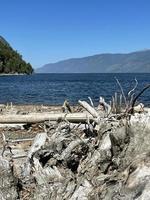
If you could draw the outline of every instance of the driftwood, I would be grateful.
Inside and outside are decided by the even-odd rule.
[[[111,110],[111,106],[107,103],[106,103],[104,98],[102,97],[100,97],[99,101],[100,105],[102,105],[103,106],[105,111],[106,111],[107,114],[110,114]]]
[[[23,171],[23,175],[25,176],[29,176],[31,171],[32,163],[32,158],[34,153],[40,149],[41,149],[41,147],[45,144],[47,137],[47,133],[40,133],[38,134],[37,134],[31,147],[28,153],[25,165]]]
[[[88,97],[89,100],[92,107],[94,108],[94,104],[91,98],[92,97]]]
[[[38,199],[42,200],[47,199],[70,199],[74,200],[78,198],[87,200],[94,199],[115,199],[124,197],[124,200],[129,199],[135,199],[139,192],[144,200],[148,200],[150,180],[150,162],[149,153],[150,149],[148,143],[149,139],[150,121],[149,113],[131,115],[130,121],[126,121],[127,119],[123,119],[112,121],[111,122],[106,118],[101,119],[101,123],[98,124],[98,128],[94,127],[89,131],[87,126],[82,125],[82,129],[79,129],[80,125],[74,125],[67,121],[60,121],[53,124],[53,129],[49,129],[45,127],[45,132],[37,134],[33,141],[31,146],[26,154],[13,155],[10,160],[6,160],[6,172],[10,171],[8,182],[11,177],[14,182],[9,184],[13,189],[13,194],[18,196],[18,199],[27,199],[31,200]],[[10,143],[21,142],[21,143],[26,142],[31,138],[24,139],[8,140],[4,136],[4,139]],[[18,189],[18,183],[15,182],[17,176],[21,185],[21,189]],[[1,199],[5,199],[6,192],[2,195]],[[11,161],[13,158],[13,170],[8,170],[12,168]],[[50,126],[51,121],[47,122],[47,127]],[[18,164],[23,159],[23,165]],[[3,172],[1,176],[5,177]],[[0,157],[5,161],[5,158]]]
[[[43,132],[45,133],[41,133],[37,134],[31,147],[28,154],[28,159],[31,159],[32,155],[37,151],[45,144],[47,137],[47,133]]]
[[[9,160],[7,160],[0,156],[0,199],[3,200],[8,200],[17,199],[18,195],[17,190],[17,180],[14,175],[13,172],[13,163],[8,161]]]
[[[1,124],[6,123],[6,124],[17,123],[36,123],[48,121],[52,121],[65,120],[65,119],[70,122],[77,123],[83,122],[84,124],[87,120],[87,116],[92,122],[93,118],[90,114],[82,113],[71,113],[67,114],[63,113],[48,113],[44,114],[44,113],[42,114],[37,114],[19,115],[1,115],[0,118],[0,122]],[[95,110],[94,112],[96,115],[93,115],[96,117],[97,114]]]
[[[99,116],[96,110],[85,101],[80,101],[79,99],[78,103],[84,108],[95,118],[97,118]]]
[[[63,104],[62,109],[64,113],[72,113],[72,110],[70,105],[68,101],[66,99]]]
[[[70,155],[74,148],[75,149],[78,145],[82,144],[86,144],[88,140],[89,139],[83,139],[85,140],[79,139],[76,140],[71,142],[66,149],[62,152],[61,157],[62,160],[67,159]]]
[[[143,88],[138,94],[139,95],[135,95],[137,96],[133,99],[130,110],[129,109],[129,113],[133,114],[134,112],[134,110],[135,104],[137,100],[146,90],[150,88],[150,84],[149,84]]]
[[[100,103],[104,109],[98,111],[89,97],[91,105],[84,101],[79,101],[79,104],[87,111],[79,113],[69,113],[67,109],[64,111],[68,113],[49,113],[29,114],[24,115],[16,114],[14,115],[4,114],[0,116],[0,123],[39,123],[31,126],[30,133],[25,129],[19,132],[23,131],[28,134],[32,134],[32,128],[37,125],[40,131],[33,136],[26,136],[29,138],[17,138],[20,134],[15,135],[14,128],[11,135],[16,137],[10,137],[10,129],[6,129],[4,133],[2,131],[1,140],[4,140],[1,144],[1,151],[4,146],[8,145],[12,150],[11,156],[7,155],[11,153],[5,147],[5,153],[0,159],[0,199],[8,199],[43,200],[47,199],[66,200],[72,200],[81,199],[85,200],[98,199],[102,199],[106,200],[110,199],[131,200],[149,200],[150,194],[149,190],[150,184],[150,148],[149,144],[150,138],[150,112],[148,108],[146,113],[141,104],[133,109],[139,112],[134,114],[126,112],[125,108],[122,109],[122,97],[124,93],[121,87],[122,95],[116,93],[113,98],[114,113],[112,113],[112,108],[107,104],[103,98],[100,98]],[[127,95],[131,99],[126,98],[126,104],[130,103],[133,94],[137,84]],[[28,148],[20,148],[24,143],[28,144]]]
[[[33,138],[23,138],[23,139],[9,140],[6,141],[9,143],[15,143],[22,142],[31,141],[35,139]]]

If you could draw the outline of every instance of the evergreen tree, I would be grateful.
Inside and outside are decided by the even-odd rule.
[[[33,69],[30,63],[27,63],[23,60],[21,55],[10,46],[5,39],[0,36],[0,73],[12,74],[16,73],[31,74],[33,73]]]

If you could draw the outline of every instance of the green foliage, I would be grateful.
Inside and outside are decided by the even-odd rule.
[[[13,50],[11,46],[1,37],[0,38],[0,73],[13,74],[17,73],[20,74],[20,73],[25,74],[31,74],[33,73],[33,69],[30,63],[26,63],[22,58],[22,57],[18,52]]]

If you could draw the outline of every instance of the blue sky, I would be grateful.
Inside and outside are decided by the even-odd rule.
[[[150,0],[0,0],[0,35],[6,38],[13,48],[22,54],[24,59],[32,64],[34,68],[40,67],[46,63],[55,62],[64,59],[75,57],[82,57],[102,53],[128,52],[150,48]]]

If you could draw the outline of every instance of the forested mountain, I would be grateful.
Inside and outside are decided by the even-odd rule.
[[[150,50],[143,50],[145,51],[140,51],[124,54],[101,54],[82,58],[78,58],[70,59],[58,62],[57,63],[47,64],[40,68],[35,71],[38,73],[150,73]]]
[[[17,51],[13,50],[13,49],[5,39],[1,36],[0,37],[0,74],[16,74],[14,73],[23,74],[31,74],[33,71],[33,69],[30,63],[26,63],[22,58],[22,57]]]

